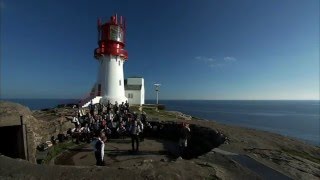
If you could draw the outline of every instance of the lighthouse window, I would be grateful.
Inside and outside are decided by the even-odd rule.
[[[120,26],[112,25],[110,27],[110,40],[121,42],[123,42],[123,33],[124,33],[121,27]]]
[[[119,80],[119,86],[121,86],[121,80]]]
[[[120,67],[120,59],[118,62],[118,63]]]

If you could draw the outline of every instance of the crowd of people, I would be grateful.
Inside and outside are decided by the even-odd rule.
[[[104,144],[107,138],[124,138],[127,136],[131,136],[132,146],[132,151],[135,152],[139,151],[139,142],[143,140],[143,132],[145,125],[148,125],[147,120],[146,114],[143,112],[139,114],[135,112],[131,112],[129,108],[129,104],[127,101],[120,104],[116,102],[112,105],[109,101],[105,104],[100,103],[96,104],[90,104],[88,113],[82,109],[79,109],[76,116],[73,117],[71,121],[76,125],[73,129],[69,129],[67,133],[72,137],[73,142],[75,139],[75,143],[84,142],[92,143],[94,147],[95,151],[95,156],[97,160],[97,165],[103,165],[104,150]]]
[[[71,137],[73,142],[77,143],[84,142],[91,143],[93,147],[96,160],[96,165],[100,166],[104,166],[104,149],[107,139],[131,137],[132,152],[139,152],[139,142],[144,141],[144,134],[145,128],[147,134],[150,130],[155,133],[159,127],[153,126],[147,120],[146,112],[137,113],[130,110],[128,101],[120,103],[111,104],[109,101],[105,104],[100,103],[96,104],[91,103],[88,107],[88,111],[82,108],[77,109],[76,115],[69,119],[74,123],[75,127],[68,130],[67,135]],[[179,135],[179,155],[183,157],[186,153],[188,144],[188,139],[190,139],[190,131],[189,124],[183,123],[178,133]]]

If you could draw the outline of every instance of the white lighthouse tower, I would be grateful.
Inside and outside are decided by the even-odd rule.
[[[128,58],[128,52],[124,49],[125,45],[125,32],[126,26],[123,18],[121,15],[119,22],[117,15],[110,17],[110,21],[103,24],[99,18],[98,23],[98,47],[94,51],[94,57],[98,60],[99,66],[97,81],[92,90],[89,97],[82,101],[81,106],[88,106],[91,102],[94,104],[100,102],[105,103],[108,101],[113,104],[116,102],[121,103],[126,101],[124,86],[124,74],[123,67],[124,63]]]

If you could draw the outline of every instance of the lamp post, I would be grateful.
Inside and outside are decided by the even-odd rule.
[[[160,84],[154,84],[157,97],[156,100],[156,104],[158,105],[159,89],[159,87],[162,85]]]

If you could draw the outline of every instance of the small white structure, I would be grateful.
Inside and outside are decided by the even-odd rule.
[[[145,94],[144,79],[141,77],[130,77],[132,78],[127,78],[125,81],[125,94],[128,99],[128,103],[130,104],[137,105],[141,105],[145,103]]]

